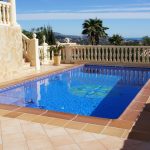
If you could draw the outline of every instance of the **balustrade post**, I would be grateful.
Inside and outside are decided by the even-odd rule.
[[[71,46],[65,46],[65,48],[66,58],[65,63],[71,63],[72,61],[72,50]]]
[[[136,57],[136,50],[138,49],[134,48],[133,53],[134,51],[133,60],[134,58],[133,62],[136,63],[137,62]]]
[[[124,48],[121,49],[120,47],[121,55],[121,62],[124,62]]]
[[[2,14],[3,22],[5,25],[6,23],[6,16],[5,11],[6,13],[5,8],[7,6],[3,5],[2,6],[2,12],[3,16]]]
[[[7,17],[6,18],[7,24],[10,24],[10,6],[8,4],[6,7],[6,13]]]
[[[44,63],[43,61],[44,64],[48,64],[48,44],[44,41],[46,41],[46,37],[44,35],[43,38],[43,48],[44,60],[43,59]]]
[[[31,65],[36,67],[36,70],[40,70],[40,63],[39,52],[38,45],[39,47],[39,42],[37,38],[36,39],[36,34],[33,34],[33,39],[30,40],[29,48],[30,54],[29,53],[31,61]]]
[[[2,5],[0,3],[0,25],[2,22]]]
[[[11,25],[16,26],[17,25],[16,18],[16,0],[9,0],[10,4],[11,4],[10,11],[10,15]]]
[[[128,48],[125,48],[125,63],[129,62],[128,61]]]
[[[109,57],[109,61],[112,62],[112,50],[113,49],[109,48],[109,55],[110,53]]]

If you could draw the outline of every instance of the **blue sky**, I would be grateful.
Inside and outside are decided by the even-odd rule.
[[[81,35],[82,29],[82,24],[85,19],[92,18],[99,18],[103,20],[105,26],[109,27],[108,33],[111,37],[112,34],[119,34],[125,37],[142,37],[146,35],[150,36],[150,0],[77,0],[73,1],[69,0],[27,0],[25,1],[21,0],[17,0],[17,15],[18,21],[24,29],[30,30],[31,28],[46,25],[51,25],[55,32],[59,32],[64,34]]]

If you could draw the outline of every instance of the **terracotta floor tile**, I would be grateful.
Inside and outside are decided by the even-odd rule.
[[[80,146],[81,150],[108,150],[104,145],[100,143],[96,140],[92,140],[94,141],[85,142],[77,144]]]
[[[28,140],[27,142],[29,149],[30,150],[54,150],[54,148],[51,143],[50,143],[48,139],[43,139],[45,140],[40,139],[36,140],[35,139],[31,140]]]
[[[107,125],[110,120],[109,119],[105,119],[92,117],[81,116],[77,116],[74,120],[75,121],[87,123],[101,125]]]
[[[32,120],[33,122],[45,124],[48,122],[52,121],[54,119],[49,117],[43,116],[37,116],[36,118]]]
[[[76,144],[70,144],[72,145],[67,145],[55,147],[56,150],[80,150],[79,146]]]
[[[31,108],[27,108],[23,107],[19,109],[16,111],[30,114],[32,114],[40,115],[47,111],[44,110]]]
[[[11,111],[21,108],[19,106],[11,105],[0,104],[0,109],[8,110],[12,110]]]
[[[3,150],[28,150],[28,146],[27,146],[26,142],[20,142],[16,143],[10,142],[8,145],[8,143],[3,145]]]
[[[83,128],[86,124],[86,123],[77,122],[73,121],[71,121],[65,125],[66,128],[77,129],[79,130]]]
[[[128,139],[129,133],[130,135],[130,130],[125,130],[124,134],[123,132],[122,138]]]
[[[1,121],[1,127],[2,135],[14,134],[18,133],[22,133],[22,131],[19,121],[10,119],[9,120]]]
[[[144,103],[137,102],[136,101],[132,102],[132,103],[128,108],[132,110],[140,110],[138,111],[144,110],[142,109],[146,106],[145,105]]]
[[[51,143],[56,147],[57,146],[69,145],[74,144],[74,142],[72,138],[68,135],[64,135],[62,136],[58,136],[50,138]]]
[[[73,139],[74,139],[76,143],[79,143],[91,141],[97,139],[92,135],[93,134],[88,132],[82,131],[81,131],[74,133],[70,134]]]
[[[112,127],[107,127],[102,131],[102,135],[103,134],[114,136],[121,137],[123,134],[125,130],[125,129],[116,128]]]
[[[6,115],[7,114],[11,112],[11,111],[6,110],[2,109],[0,109],[0,116]]]
[[[109,126],[119,128],[127,129],[131,129],[134,123],[135,122],[122,120],[116,119],[118,120],[112,120],[109,125]]]
[[[147,82],[144,86],[144,88],[150,88],[150,80],[148,81]]]
[[[59,136],[68,135],[67,131],[63,128],[59,127],[55,127],[57,128],[45,128],[45,130],[49,138],[50,137],[51,138],[52,137]]]
[[[48,124],[42,124],[42,125],[45,129],[49,129],[56,128],[59,126],[50,125]]]
[[[99,133],[103,130],[105,126],[97,125],[91,124],[86,125],[83,129],[83,130],[88,132]]]
[[[45,116],[57,118],[70,120],[74,118],[76,116],[72,114],[70,114],[59,112],[48,111],[44,114],[42,115]]]
[[[148,100],[149,96],[146,96],[138,94],[135,98],[134,100],[139,102],[144,103]]]
[[[25,113],[17,117],[17,119],[26,120],[27,121],[31,121],[38,117],[38,115],[30,114]]]
[[[77,129],[75,129],[65,128],[65,129],[68,133],[69,134],[77,133],[81,131]]]
[[[146,105],[150,104],[150,97],[149,97],[146,103]]]
[[[137,120],[140,114],[140,112],[138,111],[134,111],[127,109],[127,111],[126,111],[122,114],[120,118],[121,120],[132,121],[132,122],[136,121],[136,118]]]
[[[23,133],[16,133],[14,134],[7,134],[2,136],[3,140],[3,144],[7,144],[12,142],[15,143],[21,142],[26,140]]]
[[[47,124],[55,126],[63,127],[64,125],[68,123],[68,120],[56,118],[52,119],[51,121],[47,122]]]
[[[15,118],[23,114],[24,113],[18,112],[11,112],[3,116],[11,118]]]
[[[120,138],[112,136],[108,136],[108,137],[103,138],[99,140],[97,140],[107,148],[107,150],[122,150],[122,148],[124,144],[124,140]]]
[[[40,140],[41,139],[42,140],[47,139],[47,136],[44,130],[44,129],[40,124],[31,122],[32,123],[24,123],[26,124],[22,123],[21,122],[22,129],[26,138],[26,139],[31,140],[35,139],[36,140]]]
[[[149,96],[150,94],[150,89],[142,89],[140,94],[142,95]]]
[[[2,128],[2,134],[5,135],[11,134],[22,133],[21,127],[20,129],[15,127],[5,127],[7,128]]]

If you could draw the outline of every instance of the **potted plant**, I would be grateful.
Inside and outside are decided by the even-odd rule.
[[[65,47],[61,45],[56,44],[58,45],[54,46],[52,46],[50,47],[50,51],[53,51],[54,53],[54,65],[56,65],[56,66],[60,65],[61,61],[61,50]]]

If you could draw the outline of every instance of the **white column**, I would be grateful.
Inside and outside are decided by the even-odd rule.
[[[2,14],[3,18],[3,23],[6,24],[6,10],[5,12],[6,5],[2,5],[2,12],[3,16]]]
[[[9,1],[11,4],[10,12],[11,24],[12,25],[14,26],[17,25],[16,18],[16,0],[9,0]]]
[[[0,3],[0,25],[2,22],[2,5]]]
[[[71,63],[72,61],[72,49],[74,49],[70,46],[65,46],[65,48],[66,58],[65,63]]]
[[[48,64],[49,63],[48,60],[48,44],[44,41],[46,41],[46,37],[44,35],[43,37],[43,46],[44,60],[44,64]]]
[[[36,40],[36,34],[33,34],[33,39],[30,40],[29,49],[30,53],[29,53],[31,61],[31,66],[35,66],[36,68],[36,70],[40,70],[40,65],[39,52],[38,48],[39,42],[37,38]]]

